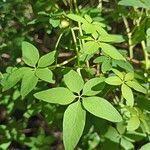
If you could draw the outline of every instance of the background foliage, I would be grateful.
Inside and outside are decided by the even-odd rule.
[[[61,0],[2,0],[0,3],[0,149],[4,150],[9,149],[17,149],[24,150],[28,149],[57,150],[71,150],[75,149],[88,150],[100,149],[105,150],[110,149],[114,150],[121,149],[130,150],[135,149],[146,150],[150,149],[150,43],[150,0],[144,0]]]

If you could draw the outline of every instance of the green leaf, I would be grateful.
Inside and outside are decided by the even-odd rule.
[[[101,69],[103,73],[105,73],[111,69],[112,68],[111,63],[111,61],[109,60],[107,60],[103,62],[101,66]]]
[[[150,146],[150,142],[146,144],[141,147],[140,150],[149,150]]]
[[[124,78],[124,74],[116,69],[112,69],[112,70],[122,81]]]
[[[39,59],[38,66],[39,68],[46,67],[52,64],[55,60],[56,51],[53,51],[43,56]]]
[[[23,60],[26,64],[30,66],[35,67],[35,66],[39,59],[39,53],[36,47],[33,45],[29,43],[24,41],[23,43],[22,41],[22,50]]]
[[[127,127],[128,132],[129,131],[133,131],[139,128],[140,124],[140,120],[139,120],[138,116],[132,116],[128,122]]]
[[[70,71],[66,74],[64,76],[64,81],[67,87],[73,92],[80,93],[81,89],[82,90],[84,83],[83,79],[82,78],[76,71],[72,70]]]
[[[65,150],[73,150],[79,141],[80,138],[83,132],[85,124],[86,118],[86,111],[82,109],[81,103],[82,102],[78,101],[74,103],[70,105],[69,105],[64,114],[63,123],[63,139]]]
[[[83,98],[83,105],[87,111],[88,111],[94,115],[101,118],[114,122],[121,122],[122,120],[122,118],[119,113],[113,106],[113,105],[106,100],[102,98],[98,97],[86,97],[88,98]]]
[[[93,24],[93,28],[95,28],[98,33],[103,36],[107,36],[108,34],[106,30],[104,29],[103,28],[101,23],[99,22],[94,22]]]
[[[99,43],[99,45],[104,53],[111,57],[112,58],[118,60],[125,60],[125,59],[114,46],[104,43]]]
[[[9,147],[11,143],[11,141],[7,141],[6,143],[4,142],[3,141],[0,145],[1,150],[5,150],[10,148]]]
[[[99,77],[101,78],[95,78],[91,79],[85,83],[84,87],[83,88],[83,93],[81,94],[88,96],[92,96],[97,94],[100,93],[100,92],[104,87],[105,84],[104,83],[105,78],[103,77]]]
[[[106,61],[110,60],[105,56],[100,56],[96,58],[96,60],[95,58],[93,62],[96,63],[101,63],[105,61]]]
[[[87,54],[92,54],[98,51],[99,49],[99,44],[97,42],[93,41],[89,41],[85,43],[83,47],[84,53]]]
[[[111,76],[107,78],[106,78],[105,82],[108,84],[113,85],[121,85],[122,83],[121,79],[117,76]]]
[[[127,105],[132,107],[134,104],[134,98],[132,90],[125,84],[122,84],[121,89],[123,97],[127,100],[126,101]]]
[[[119,60],[114,60],[112,61],[120,67],[124,69],[129,72],[132,72],[134,70],[132,65],[127,61]]]
[[[138,0],[131,0],[133,1],[129,0],[122,0],[117,4],[127,6],[137,7],[139,7],[142,8],[140,7],[146,8],[146,4],[145,6],[144,3],[142,1]]]
[[[3,76],[1,72],[0,73],[0,82],[2,80]]]
[[[25,71],[24,74],[23,79],[22,77],[21,90],[21,96],[24,97],[34,89],[37,84],[38,80],[38,79],[35,75],[35,71],[34,71],[30,69],[29,69]]]
[[[60,20],[56,19],[54,19],[50,18],[49,21],[50,24],[55,28],[59,26],[60,22]]]
[[[106,139],[107,138],[111,141],[116,142],[114,143],[119,143],[120,139],[120,136],[118,132],[115,128],[110,126],[108,129],[108,130],[105,135]]]
[[[44,69],[36,69],[36,73],[35,71],[37,77],[44,81],[51,83],[52,83],[56,82],[53,80],[53,75],[52,71],[47,68],[42,68]]]
[[[87,23],[87,21],[82,17],[78,15],[74,14],[68,14],[67,17],[72,20],[77,21],[75,22]]]
[[[142,1],[147,7],[149,10],[150,6],[150,1],[149,0],[145,0],[143,1]]]
[[[82,24],[82,28],[86,33],[87,34],[91,34],[96,32],[96,30],[92,24],[87,22],[88,23],[84,23]]]
[[[120,144],[124,149],[125,150],[133,150],[134,148],[134,146],[131,141],[127,140],[129,139],[125,137],[123,138],[121,138]]]
[[[134,72],[130,72],[125,75],[125,79],[123,80],[128,81],[135,79],[134,78]]]
[[[67,88],[61,87],[56,87],[58,88],[54,88],[47,90],[36,93],[34,95],[37,99],[45,101],[49,103],[53,103],[57,104],[66,105],[70,103],[75,99],[75,95],[69,90]]]
[[[22,78],[25,71],[29,69],[26,67],[21,67],[23,68],[16,69],[9,74],[5,74],[7,75],[3,77],[5,78],[2,79],[3,91],[5,91],[11,88],[17,84],[21,79]]]
[[[120,43],[124,41],[124,39],[122,35],[118,35],[108,34],[105,36],[101,36],[99,39],[100,41],[105,42]]]
[[[84,17],[89,23],[92,23],[93,20],[92,19],[89,15],[85,14]]]
[[[127,81],[126,84],[130,87],[139,92],[146,94],[147,93],[146,89],[137,82],[133,81]]]

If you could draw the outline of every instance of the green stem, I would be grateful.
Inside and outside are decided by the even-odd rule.
[[[129,56],[131,60],[133,57],[133,50],[134,46],[132,40],[132,33],[131,33],[129,25],[127,19],[123,14],[122,16],[123,20],[126,30],[128,38],[129,50]]]
[[[55,50],[56,50],[59,44],[63,34],[62,32],[59,36],[55,45]]]
[[[77,4],[77,0],[74,0],[75,11],[78,13],[79,11]]]
[[[76,59],[78,57],[76,56],[73,57],[59,64],[54,65],[49,67],[49,69],[52,69],[57,68],[63,66]]]
[[[149,66],[149,64],[148,53],[147,53],[145,41],[142,41],[141,43],[144,55],[145,59],[145,69],[148,70]]]
[[[75,33],[73,28],[71,28],[71,31],[73,39],[75,46],[78,60],[77,63],[78,61],[78,66],[80,66],[79,57],[79,51],[76,37]]]
[[[63,31],[59,36],[55,45],[55,50],[57,50],[59,44],[63,34]],[[57,58],[55,62],[56,64],[57,66]]]
[[[73,12],[73,9],[72,0],[69,0],[70,10],[70,12]]]
[[[98,8],[102,11],[102,1],[104,0],[99,0],[99,3],[97,7]]]
[[[147,53],[145,41],[143,41],[145,40],[141,41],[141,44],[144,55],[145,61],[145,69],[148,70],[149,66],[149,64],[148,53]],[[140,25],[140,23],[142,18],[143,12],[143,8],[140,13],[140,17],[139,18],[135,20],[137,24],[137,27],[141,26]],[[138,13],[140,11],[137,9],[134,10]]]

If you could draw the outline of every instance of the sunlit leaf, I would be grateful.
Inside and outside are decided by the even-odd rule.
[[[99,45],[104,53],[111,57],[112,58],[118,60],[125,60],[125,59],[119,52],[115,47],[109,44],[104,43],[100,43]]]
[[[76,71],[72,70],[70,71],[66,74],[64,76],[64,81],[68,88],[72,91],[78,93],[82,90],[84,83],[83,79],[82,78]]]
[[[98,117],[114,122],[121,122],[122,120],[122,118],[118,111],[113,107],[113,105],[106,100],[102,98],[98,97],[86,97],[88,98],[83,98],[83,105],[87,111],[88,111],[92,114]]]
[[[130,72],[126,74],[125,77],[125,81],[129,81],[134,79],[134,73],[132,72]]]
[[[30,69],[26,71],[25,72],[22,79],[21,88],[21,96],[24,97],[34,89],[38,81],[38,79],[35,74],[35,71],[32,70]]]
[[[47,68],[42,68],[44,69],[37,69],[35,73],[37,77],[44,81],[51,83],[52,83],[56,82],[53,80],[53,75],[52,71]]]
[[[124,78],[124,74],[116,69],[113,68],[112,70],[122,81]]]
[[[103,42],[107,42],[120,43],[124,41],[124,39],[122,35],[117,35],[109,34],[105,36],[101,36],[99,40]]]
[[[122,80],[117,76],[111,76],[107,78],[106,78],[105,82],[108,84],[113,85],[121,85],[122,84]]]
[[[127,130],[132,131],[133,131],[139,128],[140,124],[140,120],[139,120],[138,116],[132,116],[129,120],[127,126]]]
[[[126,99],[127,106],[128,105],[132,107],[134,104],[134,98],[133,93],[130,87],[129,88],[126,84],[122,84],[121,89],[123,97]]]
[[[105,84],[104,83],[105,78],[103,77],[99,77],[101,78],[95,78],[91,79],[84,84],[86,85],[84,85],[82,94],[88,96],[96,95],[97,94],[103,89]]]
[[[35,67],[35,66],[39,59],[39,53],[36,47],[28,42],[24,42],[26,41],[22,42],[22,51],[23,59],[26,64],[30,66]]]
[[[66,105],[70,103],[75,99],[75,95],[69,90],[67,88],[61,87],[56,87],[58,88],[47,89],[49,90],[41,91],[39,92],[34,94],[35,98],[40,99],[38,100],[42,100],[49,103],[53,103],[57,104]]]
[[[145,94],[146,93],[147,93],[146,89],[137,82],[135,81],[127,81],[126,84],[130,87],[137,91]]]
[[[92,54],[98,51],[99,49],[99,44],[97,42],[93,41],[89,41],[85,43],[83,47],[84,53],[88,54]]]
[[[77,21],[75,22],[87,23],[87,21],[82,17],[78,15],[74,14],[68,14],[67,17],[72,20]]]
[[[78,101],[74,103],[70,105],[69,105],[64,114],[63,123],[63,140],[65,148],[65,150],[73,150],[79,141],[80,138],[83,132],[84,126],[85,126],[86,116],[86,111],[82,109],[81,103],[82,102]]]
[[[129,0],[121,0],[121,2],[120,0],[118,4],[120,5],[129,6],[135,7],[139,7],[142,8],[140,7],[146,8],[146,4],[145,6],[143,2],[142,4],[142,1],[138,0],[131,0],[133,1]]]
[[[4,76],[4,77],[1,82],[1,83],[3,86],[3,91],[5,91],[11,88],[17,84],[21,79],[23,76],[25,71],[28,70],[28,67],[21,67],[23,68],[16,69],[10,73],[9,73],[5,75]]]
[[[38,63],[38,67],[46,67],[52,64],[55,60],[56,51],[53,51],[45,55],[40,58]]]

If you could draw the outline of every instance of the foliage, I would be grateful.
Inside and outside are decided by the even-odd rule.
[[[87,150],[100,149],[105,150],[110,149],[117,150],[121,149],[130,150],[134,149],[147,150],[150,146],[150,69],[150,4],[149,0],[98,0],[86,1],[77,0],[49,1],[39,0],[3,0],[0,4],[1,13],[0,16],[0,72],[0,149],[41,149],[45,150],[50,149],[62,149],[69,150],[80,149]]]

